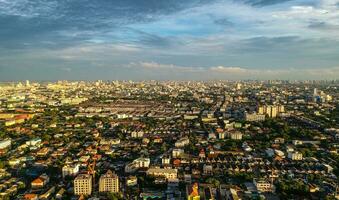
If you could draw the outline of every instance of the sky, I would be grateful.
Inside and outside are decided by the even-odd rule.
[[[250,79],[254,80],[277,79],[299,80],[314,79],[339,79],[339,0],[95,0],[0,0],[0,81],[19,80],[177,80],[229,80]]]

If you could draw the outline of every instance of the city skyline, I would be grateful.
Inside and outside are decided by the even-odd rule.
[[[110,80],[239,80],[249,79],[254,80],[274,79],[303,80],[337,79],[339,75],[339,0],[298,0],[292,1],[280,0],[243,0],[239,1],[225,0],[188,0],[184,2],[179,1],[157,0],[146,1],[128,0],[104,1],[97,2],[68,0],[37,0],[33,2],[26,0],[0,0],[0,81],[21,80],[94,80],[98,79]]]

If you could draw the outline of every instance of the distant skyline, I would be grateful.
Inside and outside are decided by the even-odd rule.
[[[26,0],[0,0],[0,81],[19,80],[144,80],[228,80],[249,79],[256,80],[273,79],[300,80],[339,79],[339,0],[169,0]]]

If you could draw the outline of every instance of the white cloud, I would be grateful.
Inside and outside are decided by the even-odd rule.
[[[138,65],[144,68],[149,69],[170,69],[177,68],[179,67],[171,64],[167,65],[168,64],[161,64],[151,61],[153,62],[144,62],[134,63],[130,63],[130,66],[138,66]]]
[[[325,68],[314,68],[298,69],[294,68],[284,69],[253,69],[240,67],[224,66],[199,67],[191,66],[180,66],[172,64],[163,64],[152,61],[150,62],[142,62],[130,63],[126,66],[134,70],[138,70],[142,73],[151,72],[155,77],[158,73],[161,77],[165,74],[170,79],[178,74],[185,74],[186,79],[254,79],[291,79],[293,80],[302,78],[303,79],[336,79],[339,75],[339,67]]]
[[[209,70],[217,72],[226,73],[232,73],[239,74],[248,73],[252,72],[250,70],[239,67],[230,67],[220,66],[216,66],[218,67],[213,67],[209,68]]]
[[[56,18],[60,17],[53,11],[58,7],[58,2],[54,0],[43,1],[41,0],[33,0],[35,1],[29,0],[0,0],[0,14],[18,16],[27,18],[31,18],[39,16],[47,16],[50,18]]]
[[[62,49],[53,50],[49,50],[41,54],[47,54],[51,56],[56,56],[62,59],[69,60],[100,60],[104,58],[102,57],[111,58],[114,56],[123,56],[126,54],[140,52],[140,50],[137,46],[128,44],[88,44],[86,45],[82,45],[74,46]]]
[[[153,61],[147,62],[141,61],[143,62],[132,62],[127,65],[127,67],[139,68],[147,70],[160,70],[164,71],[173,70],[179,72],[197,72],[202,70],[202,68],[200,67],[194,67],[180,66],[172,64],[161,64]]]

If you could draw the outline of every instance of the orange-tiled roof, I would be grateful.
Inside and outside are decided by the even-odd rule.
[[[40,177],[36,178],[36,179],[32,181],[32,184],[43,184],[44,183],[44,179],[43,179]]]
[[[25,194],[24,197],[26,199],[34,199],[38,197],[38,195],[36,194]]]

